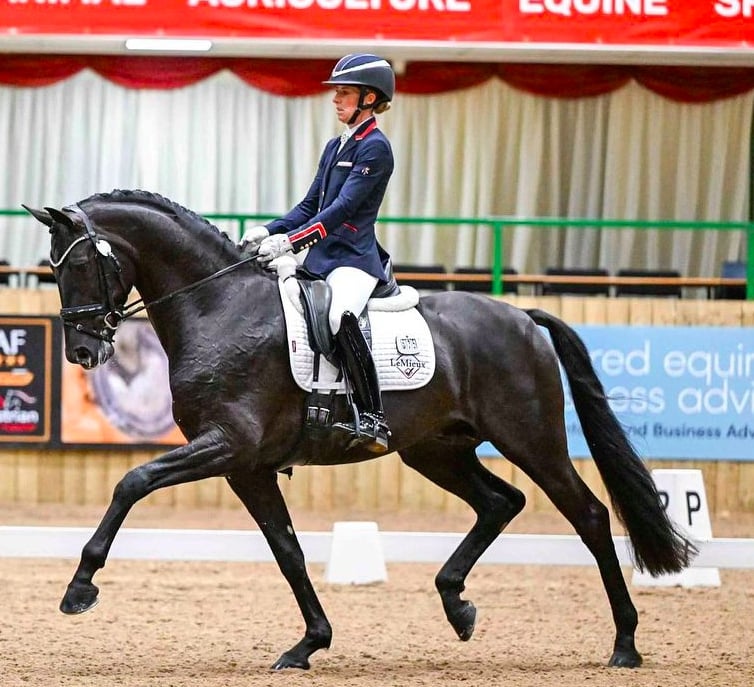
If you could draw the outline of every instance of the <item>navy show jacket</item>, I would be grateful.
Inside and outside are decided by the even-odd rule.
[[[335,268],[341,266],[356,267],[384,281],[386,277],[382,260],[388,256],[376,240],[375,229],[376,218],[394,167],[394,159],[389,141],[378,127],[375,117],[371,117],[363,122],[347,141],[339,154],[340,137],[328,141],[320,158],[316,175],[304,199],[284,216],[266,225],[270,233],[287,233],[295,252],[310,248],[303,265],[310,272],[325,277]]]

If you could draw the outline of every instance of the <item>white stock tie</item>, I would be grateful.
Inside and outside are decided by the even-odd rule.
[[[350,136],[349,134],[350,134],[349,130],[344,130],[346,131],[343,131],[340,137],[340,143],[339,145],[338,152],[340,152],[348,140]]]

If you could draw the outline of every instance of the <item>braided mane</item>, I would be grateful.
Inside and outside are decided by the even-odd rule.
[[[229,237],[217,227],[199,214],[157,193],[137,189],[129,190],[116,189],[108,193],[97,193],[80,202],[82,203],[93,202],[112,202],[135,203],[146,205],[175,216],[181,226],[191,229],[209,229],[229,241]]]
[[[230,260],[240,259],[240,254],[234,241],[224,232],[197,213],[157,193],[141,190],[128,190],[116,189],[108,193],[97,193],[81,201],[79,205],[91,203],[111,203],[136,204],[153,208],[158,211],[173,217],[181,227],[194,234],[204,241],[210,239],[219,243],[221,248]],[[263,265],[256,261],[251,261],[244,268],[273,279],[277,278],[274,272],[264,269]]]

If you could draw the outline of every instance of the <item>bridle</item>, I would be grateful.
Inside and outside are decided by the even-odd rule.
[[[103,302],[61,308],[60,316],[65,326],[73,328],[77,331],[107,342],[112,343],[116,330],[125,317],[123,308],[118,306],[111,290],[109,278],[114,275],[118,277],[119,285],[125,294],[126,289],[122,279],[121,266],[110,245],[106,240],[97,236],[87,215],[77,204],[63,208],[82,218],[86,233],[71,242],[58,260],[49,259],[51,267],[56,268],[62,266],[75,246],[88,240],[94,248],[95,261],[100,292],[105,294]],[[81,320],[93,318],[102,315],[104,325],[103,329],[95,329],[84,324]]]
[[[72,241],[57,261],[50,259],[50,266],[58,269],[66,260],[75,246],[85,241],[89,241],[93,247],[100,291],[105,296],[100,302],[76,306],[60,308],[60,316],[65,326],[100,340],[111,343],[120,324],[125,320],[144,310],[167,301],[180,294],[198,287],[237,268],[242,265],[258,259],[258,255],[252,255],[228,266],[208,276],[147,303],[140,298],[127,304],[117,304],[110,283],[112,277],[117,277],[118,283],[123,293],[127,295],[128,291],[123,281],[121,266],[109,242],[95,233],[90,218],[76,203],[63,208],[81,218],[85,228],[85,233]],[[92,318],[102,316],[104,327],[100,330],[87,326],[81,321]]]

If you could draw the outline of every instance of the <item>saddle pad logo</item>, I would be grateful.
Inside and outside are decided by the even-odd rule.
[[[403,374],[407,379],[411,379],[418,371],[426,367],[426,362],[419,360],[420,346],[418,341],[415,337],[403,335],[395,337],[395,346],[398,356],[391,359],[390,364]]]

